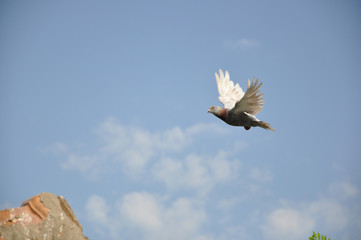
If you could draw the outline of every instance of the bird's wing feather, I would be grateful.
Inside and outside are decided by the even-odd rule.
[[[259,90],[263,83],[259,83],[258,79],[253,78],[252,84],[249,79],[248,82],[248,88],[243,97],[237,102],[232,110],[235,113],[245,112],[251,114],[251,115],[255,115],[261,111],[263,107],[264,102],[263,95]]]
[[[230,76],[228,71],[226,71],[224,76],[223,72],[220,68],[219,72],[219,76],[216,72],[215,74],[219,96],[218,98],[220,102],[224,105],[224,107],[228,109],[232,109],[239,100],[243,97],[244,93],[242,89],[239,85],[239,84],[234,85],[233,81],[230,80]]]

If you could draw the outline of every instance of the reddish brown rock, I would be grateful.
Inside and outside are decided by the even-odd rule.
[[[65,199],[61,196],[57,196],[50,193],[41,193],[24,202],[21,206],[17,208],[7,209],[0,211],[0,240],[40,239],[45,240],[85,240],[89,239],[83,235],[82,228],[72,210]]]

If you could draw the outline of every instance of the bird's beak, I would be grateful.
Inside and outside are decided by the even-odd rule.
[[[208,112],[209,114],[211,111],[209,107]]]

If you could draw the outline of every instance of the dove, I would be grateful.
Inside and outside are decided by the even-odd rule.
[[[249,130],[252,127],[260,127],[265,129],[274,131],[270,124],[259,120],[254,116],[262,110],[264,102],[263,94],[259,90],[262,85],[258,79],[253,78],[252,82],[248,79],[248,87],[246,92],[244,93],[238,83],[234,86],[234,82],[230,80],[230,75],[228,71],[225,71],[225,75],[220,68],[219,75],[216,72],[215,74],[219,95],[218,99],[224,106],[223,108],[218,106],[211,106],[208,110],[208,112],[213,114],[231,126],[243,126],[245,130]]]

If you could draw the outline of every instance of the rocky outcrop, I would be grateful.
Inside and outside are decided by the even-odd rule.
[[[82,228],[72,210],[66,200],[61,196],[57,196],[50,193],[41,193],[24,202],[21,206],[17,208],[7,209],[0,211],[0,240],[21,240],[25,239],[58,240],[84,240],[89,239],[83,235]]]

